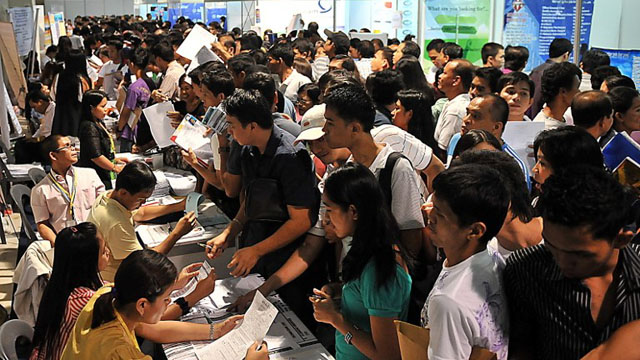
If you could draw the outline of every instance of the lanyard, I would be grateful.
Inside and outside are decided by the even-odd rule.
[[[108,137],[110,142],[110,150],[113,155],[114,155],[114,159],[110,161],[115,164],[115,146],[114,141],[111,135],[101,121],[98,121],[98,125],[104,130]],[[116,176],[114,171],[110,171],[109,173],[110,177],[111,180],[115,180]]]
[[[64,188],[54,177],[51,172],[48,175],[50,179],[54,185],[60,192],[66,201],[69,202],[69,213],[73,220],[74,218],[74,212],[73,208],[77,190],[77,179],[72,170],[73,180],[73,186],[71,194],[66,190]]]

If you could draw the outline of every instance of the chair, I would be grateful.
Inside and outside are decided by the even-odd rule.
[[[30,198],[31,190],[26,185],[20,184],[16,184],[11,187],[10,192],[12,198],[19,210],[21,218],[22,226],[28,238],[30,243],[37,240],[36,232],[32,227],[29,222],[24,208],[24,202],[23,202],[25,195],[27,198],[27,202]]]
[[[402,359],[405,360],[428,360],[428,355],[427,355],[430,338],[430,330],[420,327],[398,320],[394,320],[397,332],[399,345]],[[488,350],[476,347],[473,347],[469,360],[496,360],[496,355]]]
[[[35,167],[28,170],[28,175],[32,181],[34,185],[36,185],[43,179],[47,176],[45,171],[44,170],[40,168]]]
[[[21,337],[27,339],[30,345],[33,338],[34,330],[29,324],[22,320],[16,319],[5,322],[0,328],[0,358],[9,360],[18,359],[18,353],[16,347],[16,343]]]

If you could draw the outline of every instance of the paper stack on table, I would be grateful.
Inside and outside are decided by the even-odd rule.
[[[256,341],[261,342],[265,337],[267,333],[278,313],[277,308],[272,304],[262,295],[260,291],[256,291],[253,301],[247,311],[241,324],[236,328],[207,346],[196,351],[197,356],[201,360],[240,360],[244,359],[248,348]]]

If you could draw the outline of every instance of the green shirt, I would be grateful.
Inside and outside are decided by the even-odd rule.
[[[397,318],[401,320],[406,320],[409,305],[411,286],[412,281],[409,275],[400,265],[396,265],[395,276],[382,286],[376,287],[376,274],[374,261],[370,259],[359,278],[343,285],[342,294],[341,311],[346,321],[367,332],[371,333],[370,316],[390,318]],[[347,344],[344,340],[344,335],[336,330],[336,359],[367,359],[355,346]]]

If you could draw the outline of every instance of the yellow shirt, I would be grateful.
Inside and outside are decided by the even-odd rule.
[[[61,360],[112,360],[120,359],[135,360],[151,360],[151,357],[142,353],[139,348],[134,332],[130,331],[122,319],[121,315],[114,309],[116,317],[114,320],[104,324],[97,328],[93,329],[91,327],[95,302],[100,296],[111,291],[111,285],[105,285],[97,291],[83,309],[78,318],[63,352]]]
[[[96,200],[90,211],[87,221],[94,223],[103,237],[111,253],[111,257],[107,266],[101,273],[102,279],[107,282],[113,282],[117,270],[121,262],[131,253],[142,248],[136,237],[133,218],[134,212],[129,211],[117,201],[109,197],[112,192],[111,190],[100,195]]]

